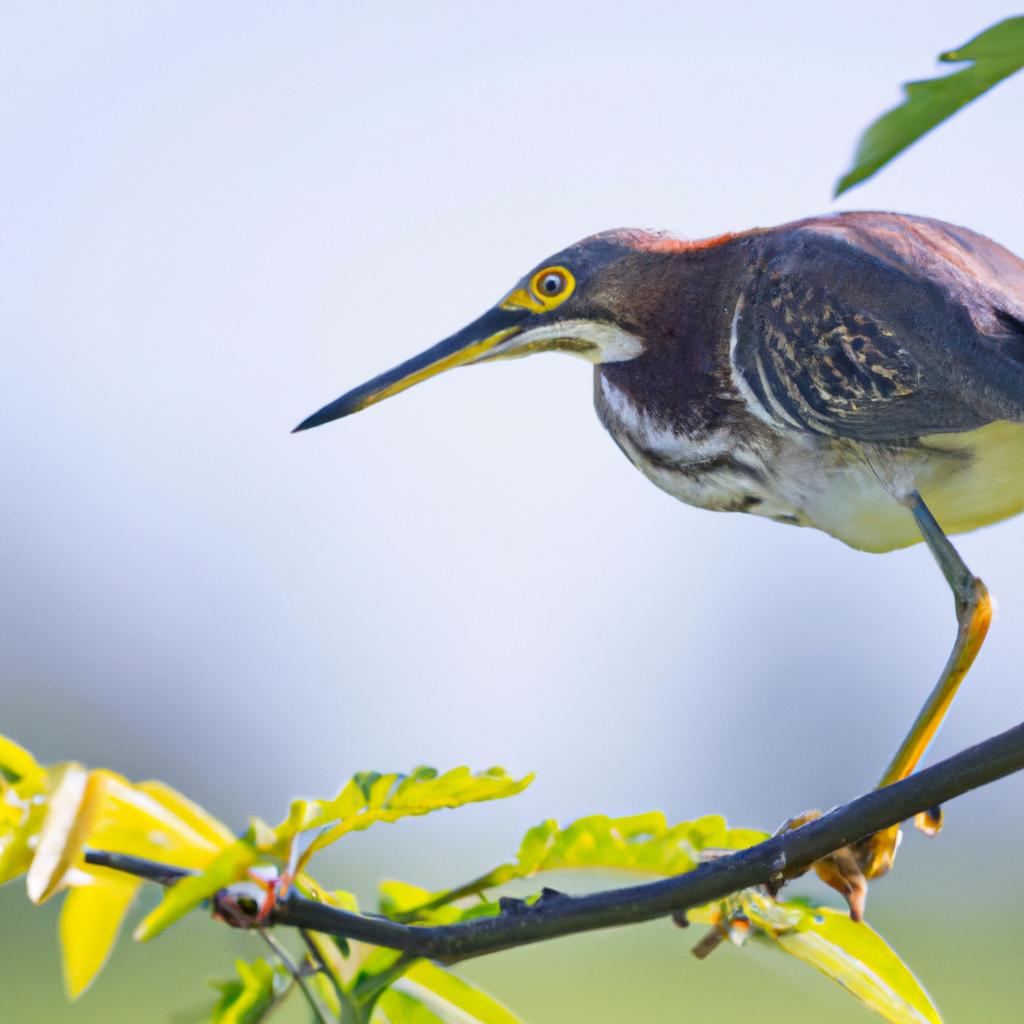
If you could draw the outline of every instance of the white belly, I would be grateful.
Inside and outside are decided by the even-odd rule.
[[[963,533],[1004,519],[1024,510],[1024,424],[996,422],[970,432],[923,437],[919,448],[874,460],[878,475],[867,465],[850,464],[823,471],[817,487],[805,488],[803,511],[809,523],[852,546],[867,551],[886,551],[914,544],[922,539],[912,516],[893,496],[917,489],[946,534]]]
[[[1024,424],[999,421],[973,431],[925,437],[919,445],[896,450],[829,439],[803,433],[780,434],[769,429],[715,430],[696,438],[680,436],[648,419],[606,383],[603,388],[608,404],[603,421],[627,456],[655,485],[688,504],[719,511],[743,511],[787,523],[817,528],[860,550],[882,552],[912,545],[922,539],[913,515],[896,497],[917,489],[944,531],[951,534],[972,530],[1024,511]]]
[[[1024,425],[997,422],[975,432],[927,438],[925,444],[942,452],[963,452],[963,457],[949,458],[919,450],[876,463],[851,456],[851,449],[813,451],[795,447],[763,452],[754,447],[732,450],[733,461],[723,467],[710,460],[705,470],[699,461],[682,470],[670,467],[667,450],[652,458],[626,438],[618,441],[632,461],[655,485],[688,504],[717,511],[743,511],[785,523],[817,528],[862,551],[883,552],[912,545],[922,538],[913,516],[895,495],[917,489],[947,535],[969,531],[1024,511]],[[744,470],[744,465],[759,469],[756,477]]]

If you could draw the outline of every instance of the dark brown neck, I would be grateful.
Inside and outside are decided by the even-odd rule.
[[[605,363],[596,367],[597,381],[603,378],[655,421],[686,434],[713,428],[715,421],[736,411],[737,402],[729,371],[729,339],[736,302],[757,258],[756,236],[739,238],[708,248],[665,253],[636,253],[626,274],[618,272],[630,294],[631,322],[619,324],[644,339],[644,354],[629,361]]]

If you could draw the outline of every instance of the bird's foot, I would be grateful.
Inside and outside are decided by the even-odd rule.
[[[863,918],[869,879],[885,873],[891,866],[899,839],[898,827],[842,848],[814,863],[812,867],[820,879],[841,894],[848,904],[851,920],[859,921]],[[791,831],[820,817],[822,812],[813,810],[787,819],[776,831],[776,835]],[[807,869],[803,869],[781,873],[770,887],[775,893],[787,882],[803,874]]]
[[[880,877],[892,869],[902,834],[898,824],[840,849],[811,865],[819,878],[842,895],[848,904],[851,918],[857,922],[863,918],[869,881]],[[936,836],[942,827],[943,818],[942,808],[938,806],[915,815],[914,825],[927,836]],[[821,816],[821,812],[814,809],[786,820],[776,831],[775,836],[793,830]],[[807,869],[780,873],[769,888],[776,892],[787,882],[803,874]]]

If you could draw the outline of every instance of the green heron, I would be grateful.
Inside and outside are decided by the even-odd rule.
[[[824,216],[692,242],[648,230],[615,230],[591,236],[544,261],[482,317],[432,348],[333,401],[295,428],[301,431],[349,415],[449,368],[552,350],[574,353],[593,363],[596,414],[628,459],[656,485],[688,504],[714,510],[743,512],[824,531],[857,549],[881,553],[925,540],[954,595],[958,628],[955,644],[938,682],[881,778],[884,786],[913,772],[983,642],[993,612],[987,589],[964,563],[946,536],[1000,520],[1024,509],[1024,261],[978,233],[928,218],[861,211]],[[856,917],[863,906],[866,881],[890,869],[900,833],[897,827],[867,838],[817,865],[819,874],[845,894]],[[938,808],[915,822],[927,832],[939,830]]]

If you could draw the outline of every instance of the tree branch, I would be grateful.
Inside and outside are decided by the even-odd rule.
[[[382,946],[448,963],[579,932],[636,923],[674,914],[726,897],[742,889],[767,883],[784,871],[797,871],[847,845],[1024,768],[1024,723],[900,781],[862,796],[797,829],[773,837],[753,847],[702,864],[690,872],[651,883],[603,891],[579,897],[557,894],[543,897],[531,905],[517,902],[499,916],[440,926],[416,926],[344,911],[305,898],[293,891],[273,909],[270,920],[274,924],[303,928]],[[124,855],[87,850],[86,862],[169,884],[190,872]]]

